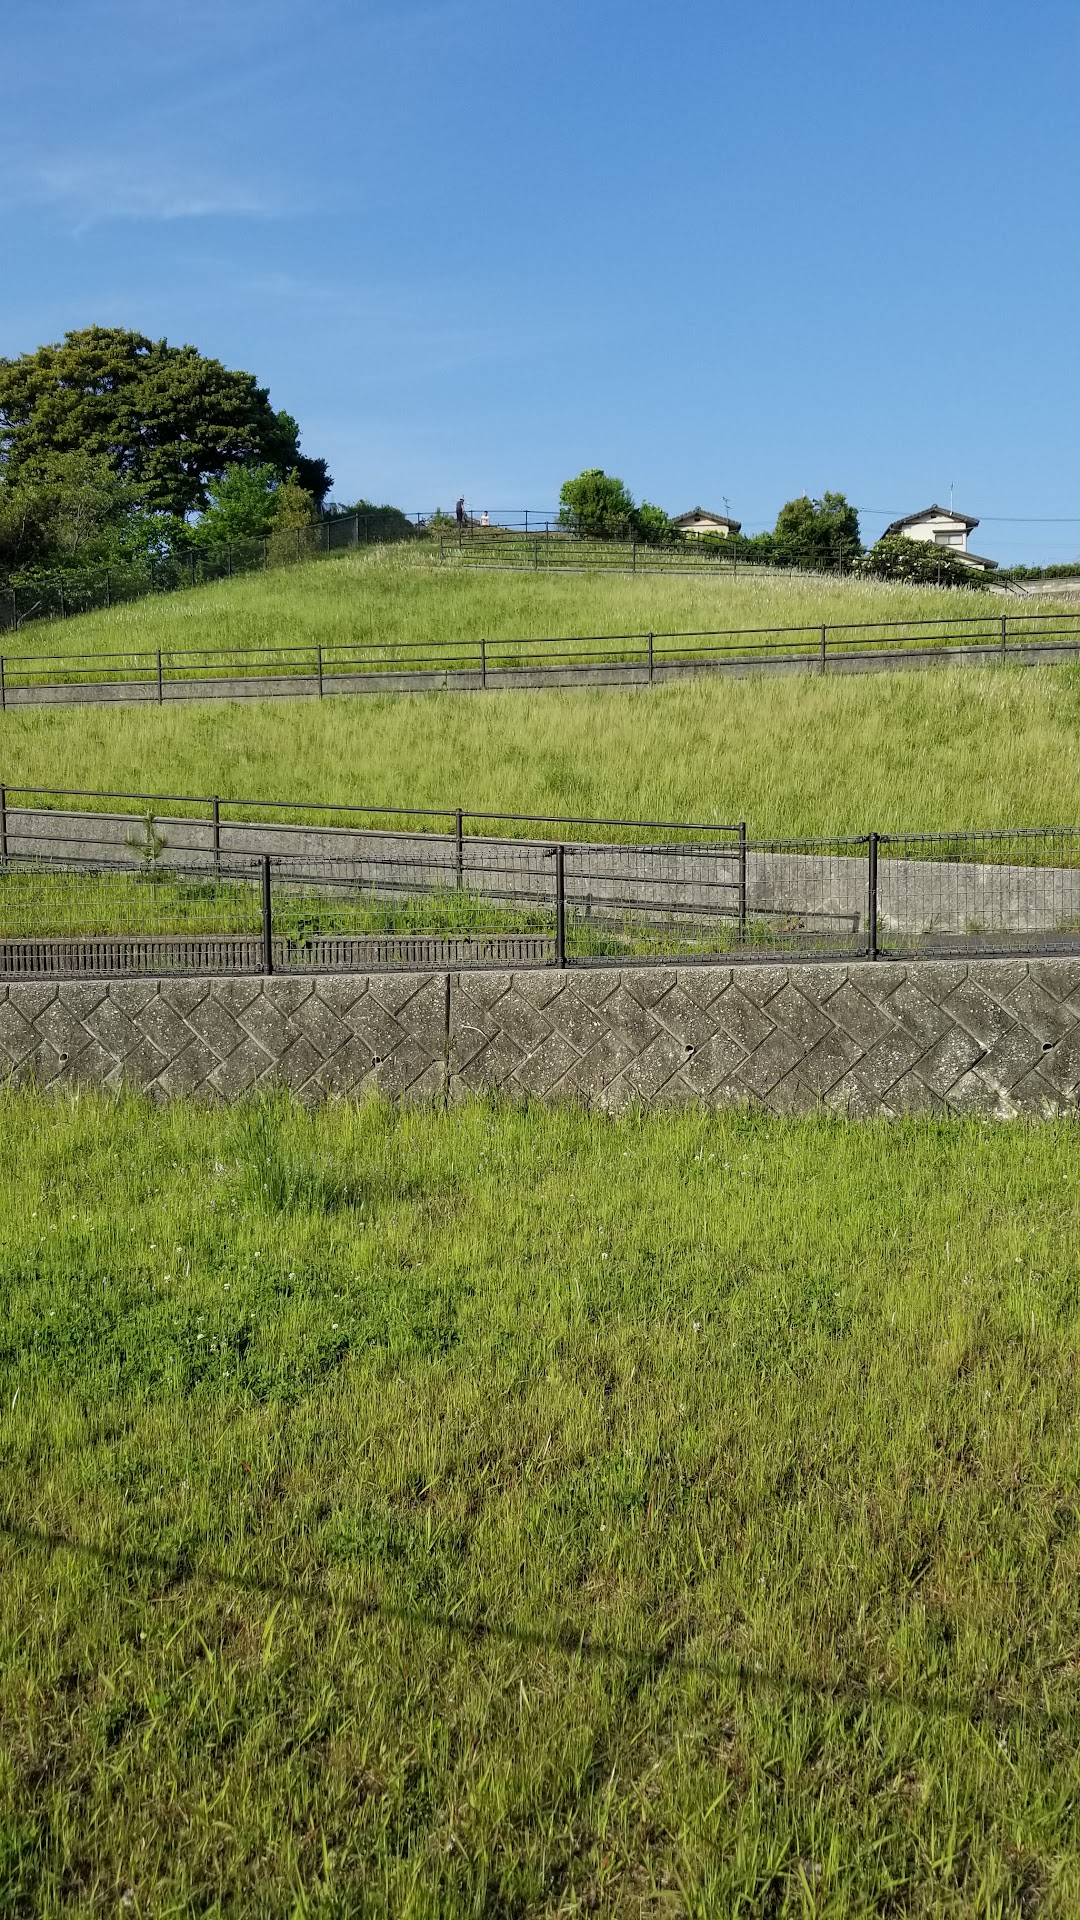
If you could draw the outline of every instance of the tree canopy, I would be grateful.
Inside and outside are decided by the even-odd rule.
[[[135,507],[130,483],[116,474],[106,460],[77,451],[65,456],[47,455],[34,470],[0,485],[0,567],[9,570],[32,565],[46,554],[65,564],[96,558],[104,542],[115,552],[124,541]]]
[[[194,538],[201,544],[267,537],[272,533],[309,525],[313,518],[312,497],[300,486],[295,472],[283,481],[269,463],[253,466],[229,466],[221,479],[209,482],[210,504],[195,529]]]
[[[607,475],[603,469],[588,469],[563,484],[560,491],[560,520],[563,525],[571,526],[583,536],[593,538],[625,538],[630,534],[635,507],[633,497],[620,479]]]
[[[643,500],[639,507],[624,482],[600,469],[588,469],[564,483],[560,491],[560,522],[587,538],[602,539],[631,538],[654,544],[662,544],[675,538],[668,516],[660,507]]]
[[[780,510],[772,539],[775,556],[781,563],[826,571],[855,561],[862,551],[857,511],[841,493],[825,492],[819,501],[804,495],[787,502]]]
[[[299,485],[320,505],[331,483],[325,462],[300,455],[298,424],[290,414],[271,409],[268,392],[249,373],[231,370],[189,345],[177,347],[125,329],[94,326],[67,333],[62,341],[0,363],[0,478],[10,485],[37,484],[65,458],[79,456],[105,463],[118,480],[126,481],[143,510],[183,517],[207,509],[210,485],[233,466],[269,465],[282,481],[295,469]]]

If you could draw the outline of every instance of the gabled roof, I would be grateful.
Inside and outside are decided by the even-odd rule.
[[[886,528],[884,537],[902,532],[909,526],[928,519],[937,518],[946,518],[962,526],[969,532],[980,523],[978,519],[934,504],[924,509],[906,516],[893,522]]]
[[[701,506],[697,506],[673,518],[671,524],[676,527],[686,522],[701,518],[710,520],[719,525],[725,526],[737,532],[741,526],[741,522],[726,515],[716,513]]]

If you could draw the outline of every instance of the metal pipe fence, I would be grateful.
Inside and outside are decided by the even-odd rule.
[[[425,968],[570,967],[790,959],[837,960],[1080,952],[1080,828],[777,839],[752,838],[744,826],[491,818],[459,812],[421,815],[383,809],[377,826],[228,818],[218,800],[209,819],[13,807],[11,791],[0,789],[0,978],[33,978],[186,973],[301,973]],[[308,816],[350,812],[312,807]]]
[[[1080,655],[1080,609],[1055,612],[996,612],[924,620],[883,621],[609,634],[296,643],[247,647],[187,647],[50,655],[0,653],[0,709],[52,701],[153,702],[201,697],[301,697],[415,689],[482,690],[585,684],[651,685],[709,670],[747,671],[775,667],[824,672],[916,662],[1000,664],[1064,660]]]
[[[406,513],[372,507],[369,511],[330,513],[312,524],[255,538],[166,549],[141,561],[67,568],[27,578],[0,580],[0,632],[18,632],[30,622],[63,620],[145,598],[324,557],[365,546],[407,543],[421,559],[447,566],[544,571],[722,574],[806,571],[740,553],[740,540],[711,542],[686,538],[673,545],[648,544],[631,536],[597,539],[564,522],[560,509],[494,510],[486,519],[469,510],[459,523],[437,509]],[[851,561],[840,550],[833,573],[851,573]]]

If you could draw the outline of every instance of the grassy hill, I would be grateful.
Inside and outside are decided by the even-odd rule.
[[[32,623],[2,639],[5,654],[117,653],[187,647],[259,647],[298,642],[332,644],[374,640],[391,643],[486,637],[639,633],[647,631],[779,627],[826,623],[963,619],[998,610],[983,594],[788,575],[693,576],[563,575],[443,569],[396,549],[375,549],[150,598],[65,621]]]
[[[0,718],[0,780],[17,785],[379,804],[730,822],[745,818],[760,835],[1074,823],[1080,815],[1080,669],[1060,667],[791,679],[699,680],[652,690],[433,695],[114,708],[10,710]]]
[[[746,820],[761,834],[1071,821],[1077,814],[1079,678],[1070,668],[789,681],[702,681],[639,693],[616,690],[381,698],[135,710],[9,711],[0,721],[0,778],[14,785],[116,788],[543,812]],[[375,550],[172,594],[5,637],[5,651],[87,653],[170,648],[446,639],[812,625],[841,622],[988,617],[986,596],[798,576],[705,577],[559,576],[438,569],[398,550]]]

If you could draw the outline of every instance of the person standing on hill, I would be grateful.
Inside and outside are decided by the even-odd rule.
[[[459,528],[463,527],[465,520],[465,508],[464,495],[457,500],[456,507],[456,521]]]

